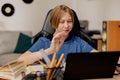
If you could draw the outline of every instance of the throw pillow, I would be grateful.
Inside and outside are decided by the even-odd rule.
[[[32,38],[29,36],[25,34],[21,33],[20,32],[19,36],[16,47],[14,51],[14,53],[23,53],[29,49],[32,45]]]

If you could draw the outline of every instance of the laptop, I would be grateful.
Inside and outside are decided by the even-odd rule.
[[[73,80],[88,79],[104,78],[112,78],[114,74],[116,67],[120,54],[120,52],[97,52],[93,53],[70,53],[67,55],[66,64],[64,75],[64,80]]]

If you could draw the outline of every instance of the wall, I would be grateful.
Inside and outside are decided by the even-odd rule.
[[[103,14],[104,4],[104,0],[78,0],[76,3],[76,10],[78,14],[79,18],[79,19],[84,20],[88,20],[89,21],[89,25],[88,29],[91,30],[101,30],[101,26],[103,25],[101,25],[103,18]]]
[[[47,0],[48,1],[44,0],[35,0],[30,4],[26,4],[21,0],[0,0],[0,8],[1,8],[3,4],[7,3],[11,3],[14,7],[15,8],[15,12],[12,16],[8,17],[4,16],[0,11],[0,30],[32,30],[33,32],[33,34],[35,34],[39,31],[40,31],[44,21],[46,15],[48,11],[49,10],[55,6],[55,5],[59,4],[63,4],[63,3],[69,6],[72,6],[68,4],[72,4],[71,1],[65,0],[56,1],[56,0],[55,1]]]
[[[104,13],[105,11],[104,19],[107,20],[120,20],[120,0],[108,0],[110,1],[106,0],[104,1],[106,1],[105,4],[106,2],[105,6],[105,10]]]
[[[39,31],[41,30],[44,20],[48,10],[49,10],[55,6],[59,4],[65,4],[75,10],[80,20],[88,20],[89,22],[89,30],[101,30],[102,26],[102,21],[106,19],[120,19],[120,15],[119,17],[120,11],[119,9],[120,5],[119,4],[120,0],[35,0],[30,4],[26,4],[21,0],[0,0],[0,8],[1,8],[3,4],[7,3],[11,3],[14,7],[15,8],[15,12],[12,16],[8,17],[4,16],[0,11],[0,30],[32,30],[33,32],[33,34],[35,34]]]

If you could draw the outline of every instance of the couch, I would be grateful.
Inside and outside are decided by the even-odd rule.
[[[0,66],[1,66],[9,62],[10,61],[17,59],[18,57],[28,49],[31,47],[32,43],[32,32],[30,31],[0,31]]]

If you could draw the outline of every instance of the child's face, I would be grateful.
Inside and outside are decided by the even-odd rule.
[[[73,22],[72,18],[69,13],[65,12],[67,13],[64,13],[64,14],[61,18],[57,28],[56,31],[58,32],[62,32],[62,31],[66,33],[67,36],[72,29],[73,27]]]

